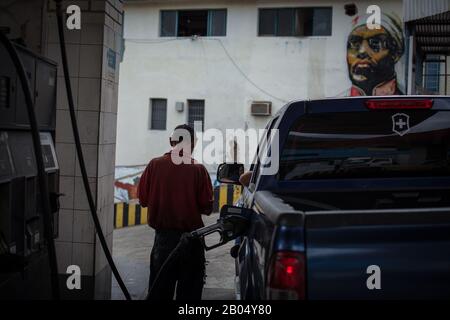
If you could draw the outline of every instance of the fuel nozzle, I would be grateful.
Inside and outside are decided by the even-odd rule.
[[[248,209],[226,205],[221,208],[220,217],[215,224],[198,229],[191,232],[192,237],[201,239],[201,240],[206,251],[219,247],[234,239],[245,234],[250,224],[250,217],[251,213]],[[215,233],[219,233],[220,239],[218,243],[211,245],[207,245],[204,238]]]

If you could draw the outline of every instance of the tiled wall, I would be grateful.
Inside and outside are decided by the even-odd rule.
[[[64,8],[71,3],[81,7],[81,30],[65,30],[65,34],[71,82],[84,157],[92,191],[96,202],[98,215],[110,249],[112,245],[112,237],[114,210],[114,178],[118,80],[120,57],[122,42],[122,1],[118,0],[99,1],[95,0],[63,1]],[[83,278],[90,283],[85,287],[94,292],[82,292],[85,297],[110,298],[111,273],[95,231],[88,205],[77,159],[69,114],[62,68],[60,65],[58,72],[56,147],[61,171],[60,183],[61,191],[65,196],[61,198],[61,206],[59,226],[59,237],[56,243],[60,274],[64,274],[68,266],[74,264],[80,266]],[[46,55],[60,64],[60,54],[53,0],[49,1],[47,14]]]

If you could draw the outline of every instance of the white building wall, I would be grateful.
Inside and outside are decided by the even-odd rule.
[[[346,16],[344,10],[345,1],[325,1],[310,1],[209,1],[175,1],[164,5],[152,3],[126,4],[124,23],[125,52],[120,75],[116,165],[121,166],[145,165],[150,159],[169,150],[168,138],[174,126],[187,122],[187,99],[205,99],[205,129],[216,128],[223,130],[227,128],[263,128],[270,117],[256,117],[249,114],[251,101],[272,101],[272,115],[288,101],[298,99],[307,99],[336,96],[347,90],[351,85],[348,76],[346,60],[346,40],[352,28],[351,17]],[[332,37],[258,37],[258,8],[269,7],[293,7],[298,6],[333,6]],[[171,38],[159,37],[159,10],[201,8],[208,9],[227,8],[227,31],[225,37],[206,37],[195,40],[188,38]],[[167,98],[167,131],[148,130],[150,98]],[[403,5],[400,1],[377,1],[383,11],[401,14]],[[374,1],[357,1],[360,14]],[[176,101],[185,102],[185,111],[181,113],[174,110]],[[239,72],[232,59],[245,75]],[[403,70],[399,70],[397,75],[403,75]],[[260,89],[256,87],[248,79],[255,83]]]

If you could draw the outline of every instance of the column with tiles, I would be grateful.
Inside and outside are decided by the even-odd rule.
[[[123,17],[122,0],[75,0],[62,2],[64,7],[75,4],[81,8],[81,30],[65,30],[66,45],[68,54],[70,76],[81,140],[88,175],[100,220],[108,245],[112,251],[112,238],[114,210],[114,178],[118,80],[119,68],[122,46],[122,21]],[[60,183],[61,193],[65,193],[61,200],[59,235],[56,245],[62,288],[66,278],[65,271],[69,265],[77,265],[81,268],[82,280],[82,290],[63,291],[65,297],[109,299],[111,292],[111,271],[107,263],[95,230],[90,213],[78,163],[70,120],[60,55],[54,4],[50,0],[47,14],[46,55],[60,64],[58,72],[56,147],[61,170]]]

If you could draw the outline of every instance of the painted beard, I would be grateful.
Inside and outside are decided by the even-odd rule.
[[[363,90],[366,95],[372,95],[374,88],[380,84],[393,79],[396,75],[395,70],[395,62],[390,55],[388,56],[378,62],[378,64],[372,62],[368,62],[361,60],[353,65],[348,65],[349,72],[349,76],[353,85]]]

